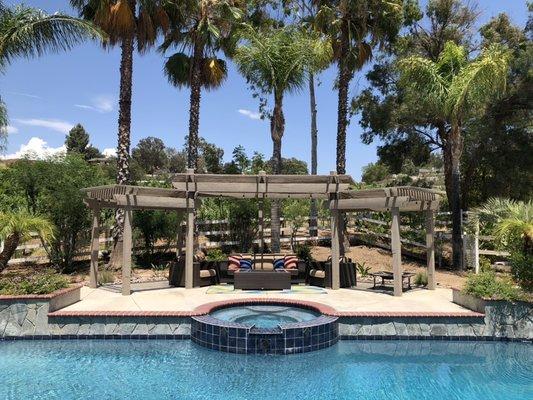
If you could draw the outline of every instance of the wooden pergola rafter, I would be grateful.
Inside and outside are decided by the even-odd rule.
[[[427,243],[428,251],[428,270],[429,288],[434,290],[434,253],[433,246],[434,212],[438,207],[438,194],[432,190],[409,187],[400,187],[365,190],[353,190],[354,180],[348,175],[338,175],[332,172],[328,175],[268,175],[262,172],[256,175],[230,175],[196,174],[190,169],[186,174],[174,174],[171,189],[124,185],[113,185],[94,187],[83,189],[86,204],[90,207],[93,213],[93,227],[92,232],[90,282],[91,287],[97,287],[100,214],[101,208],[123,209],[125,213],[123,231],[122,293],[128,296],[131,292],[130,282],[131,272],[131,253],[132,243],[131,232],[132,212],[136,210],[168,210],[187,214],[185,246],[185,288],[192,288],[194,241],[195,211],[199,206],[201,197],[244,198],[257,198],[262,204],[264,199],[285,199],[289,198],[306,199],[316,198],[329,200],[328,207],[331,211],[332,289],[338,289],[340,285],[339,263],[342,255],[343,213],[347,212],[368,210],[379,211],[390,211],[393,217],[391,230],[392,236],[393,264],[395,295],[401,295],[402,290],[401,251],[399,235],[399,211],[425,211],[428,217]],[[261,206],[259,214],[261,242],[263,248],[263,211]],[[178,238],[178,249],[181,249],[182,238]]]

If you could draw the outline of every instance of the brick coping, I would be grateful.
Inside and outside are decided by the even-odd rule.
[[[314,310],[324,315],[335,317],[388,318],[394,317],[409,318],[483,318],[484,314],[471,311],[461,312],[376,312],[372,311],[368,312],[356,311],[338,311],[332,307],[321,303],[309,301],[290,299],[282,299],[249,298],[245,299],[240,299],[212,302],[203,304],[190,311],[63,311],[59,310],[48,314],[49,317],[189,317],[205,315],[217,309],[239,305],[263,304],[282,305],[291,305]]]
[[[84,286],[81,282],[80,284],[76,284],[66,288],[58,290],[54,292],[47,294],[38,294],[16,295],[0,295],[0,301],[3,300],[50,300],[57,297],[76,290]]]

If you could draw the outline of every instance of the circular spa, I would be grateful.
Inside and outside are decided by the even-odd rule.
[[[335,344],[338,340],[338,330],[337,317],[325,316],[313,307],[268,302],[262,303],[227,305],[222,305],[215,308],[205,315],[192,317],[191,334],[192,341],[202,346],[215,350],[245,354],[287,354],[300,353],[322,349]]]

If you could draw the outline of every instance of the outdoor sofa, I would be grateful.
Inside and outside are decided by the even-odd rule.
[[[245,259],[252,260],[253,262],[252,266],[253,270],[273,271],[274,267],[273,265],[275,260],[288,256],[294,256],[294,254],[288,254],[274,253],[272,254],[254,254],[256,255],[248,254],[244,254],[241,256]],[[291,284],[306,283],[307,266],[306,262],[302,260],[298,260],[297,264],[297,268],[287,270],[291,275]],[[229,269],[229,262],[225,260],[218,262],[220,273],[220,282],[232,284],[234,283],[234,271]]]

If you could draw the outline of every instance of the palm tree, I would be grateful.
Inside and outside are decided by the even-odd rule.
[[[4,241],[4,246],[0,253],[0,273],[6,268],[9,261],[15,252],[16,248],[22,243],[32,238],[31,233],[36,232],[44,242],[51,240],[54,235],[54,226],[48,219],[28,213],[24,211],[18,211],[14,212],[0,212],[0,241]]]
[[[315,65],[312,65],[308,72],[308,78],[310,109],[310,113],[311,119],[310,124],[311,146],[311,175],[317,175],[317,154],[318,138],[317,115],[317,107],[315,91],[315,75],[328,67],[332,61],[332,56],[330,47],[324,47],[326,51],[321,57],[317,58]],[[318,30],[316,18],[317,8],[314,0],[294,0],[294,5],[296,13],[299,17],[302,28],[313,33]],[[316,199],[311,199],[310,204],[309,235],[313,237],[318,235],[317,222],[318,214],[317,203]]]
[[[282,169],[282,161],[281,148],[285,125],[285,119],[283,111],[283,100],[285,94],[301,89],[305,83],[306,73],[327,51],[330,46],[329,42],[322,41],[318,36],[314,36],[290,27],[275,30],[259,31],[247,25],[244,29],[243,38],[247,42],[238,48],[235,55],[235,59],[240,71],[254,89],[267,96],[273,95],[274,105],[270,118],[271,137],[273,142],[273,174],[280,174]],[[278,252],[280,248],[280,208],[279,201],[272,201],[271,216],[271,228],[272,252]]]
[[[402,0],[314,0],[319,10],[317,14],[317,21],[324,32],[333,38],[334,56],[338,66],[338,78],[336,83],[338,90],[338,105],[336,167],[337,173],[346,174],[346,132],[348,124],[348,95],[350,83],[353,77],[354,71],[359,70],[372,58],[372,50],[375,45],[385,43],[392,40],[398,33],[402,20]]]
[[[7,7],[0,0],[0,73],[3,73],[12,60],[18,57],[33,57],[40,56],[49,51],[54,52],[64,50],[69,50],[73,46],[87,39],[103,38],[102,33],[89,22],[61,13],[47,14],[41,10],[23,5]],[[0,139],[4,139],[7,134],[6,127],[8,123],[7,112],[5,105],[0,98]],[[4,143],[0,143],[0,151],[2,148]]]
[[[235,23],[243,14],[243,3],[238,0],[179,0],[177,4],[172,26],[161,47],[161,51],[165,51],[171,46],[178,46],[181,51],[171,56],[165,64],[164,70],[171,84],[178,87],[190,86],[190,102],[187,162],[189,168],[198,169],[199,127],[200,111],[201,88],[212,89],[219,87],[228,75],[225,61],[216,57],[220,50],[230,53],[234,47],[236,41],[234,34]]]
[[[444,139],[444,154],[445,168],[451,168],[451,198],[449,202],[451,206],[453,228],[452,233],[453,265],[457,268],[462,268],[460,164],[463,146],[462,128],[468,119],[485,108],[490,101],[505,91],[509,60],[509,54],[498,47],[493,46],[486,49],[472,62],[468,61],[466,49],[450,41],[446,43],[443,51],[437,62],[418,56],[407,57],[399,62],[402,86],[420,102],[424,102],[429,112],[448,126],[447,133]]]
[[[491,198],[481,207],[475,210],[476,219],[484,219],[488,224],[494,234],[499,241],[511,250],[515,249],[525,254],[533,254],[533,203],[531,200],[527,202],[515,201],[509,199]]]
[[[117,158],[117,184],[127,184],[130,177],[131,117],[133,60],[133,55],[135,43],[139,52],[143,53],[154,44],[160,32],[166,32],[169,26],[169,17],[166,6],[172,11],[168,1],[160,0],[71,0],[72,6],[79,10],[80,16],[93,22],[108,35],[109,40],[104,44],[114,46],[121,45],[119,105]],[[114,243],[112,265],[117,266],[121,257],[123,210],[117,209],[113,231]]]

